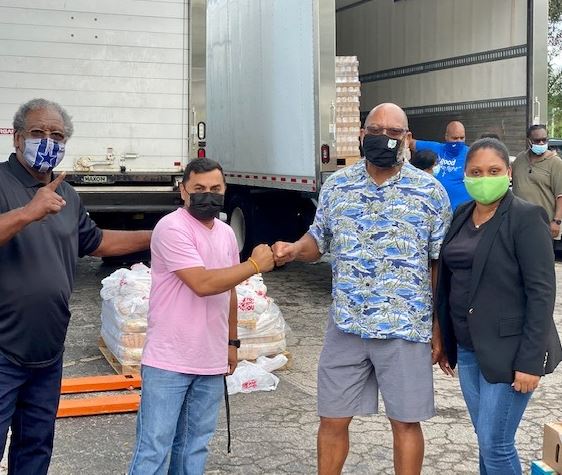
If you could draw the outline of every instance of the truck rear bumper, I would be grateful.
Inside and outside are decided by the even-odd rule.
[[[90,187],[76,187],[76,191],[78,192],[87,211],[98,213],[115,213],[130,212],[157,213],[173,211],[182,204],[180,194],[171,187],[143,187],[139,188],[123,189],[129,187],[120,187],[117,189],[98,187],[95,190]]]

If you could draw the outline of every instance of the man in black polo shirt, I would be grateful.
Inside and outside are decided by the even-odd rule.
[[[73,132],[72,122],[64,109],[57,104],[43,99],[35,99],[21,106],[14,118],[14,152],[7,162],[0,163],[0,457],[4,450],[8,429],[11,425],[12,433],[8,462],[10,474],[47,474],[52,450],[55,418],[59,400],[64,342],[70,314],[68,305],[73,286],[77,258],[85,255],[104,256],[120,255],[149,248],[150,231],[101,231],[89,217],[75,190],[64,181],[64,173],[54,180],[52,170],[62,159],[66,142]]]

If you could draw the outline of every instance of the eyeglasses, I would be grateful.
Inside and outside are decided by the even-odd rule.
[[[529,139],[532,144],[546,144],[548,141],[548,137],[540,137],[542,138],[537,138],[533,139],[531,138]]]
[[[366,135],[382,135],[386,133],[387,136],[394,139],[398,139],[402,138],[402,136],[408,132],[408,129],[400,128],[392,128],[394,127],[387,128],[375,126],[369,126],[365,128],[366,132]]]
[[[61,142],[65,140],[65,136],[63,132],[57,131],[52,131],[48,132],[41,129],[32,129],[26,132],[33,138],[36,139],[41,139],[49,137],[53,139],[54,141]]]

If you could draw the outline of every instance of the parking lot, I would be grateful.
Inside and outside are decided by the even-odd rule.
[[[279,304],[291,329],[290,350],[294,357],[292,370],[277,373],[281,379],[277,391],[234,395],[231,399],[233,438],[232,454],[228,455],[226,448],[226,427],[223,410],[207,467],[210,474],[234,473],[239,474],[310,474],[315,472],[317,419],[316,412],[316,366],[330,299],[330,267],[327,262],[316,264],[294,264],[264,276],[269,293]],[[50,471],[53,475],[104,474],[122,474],[126,472],[134,444],[135,414],[124,414],[58,420],[54,453]],[[476,442],[460,392],[457,381],[443,375],[435,368],[435,381],[438,415],[423,425],[426,438],[426,451],[424,474],[477,474],[477,453]],[[100,281],[116,268],[102,265],[99,260],[90,258],[80,261],[76,288],[72,300],[73,315],[67,338],[64,375],[69,376],[111,374],[112,370],[100,353],[97,346],[100,324]],[[392,474],[392,439],[389,425],[383,415],[356,419],[351,428],[351,450],[344,472],[356,474]],[[534,396],[518,433],[518,446],[523,463],[527,468],[531,460],[540,458],[543,423],[562,419],[562,369],[554,374],[545,378]],[[559,299],[556,309],[557,326],[562,329],[562,303]],[[562,286],[562,264],[557,263],[558,282]]]

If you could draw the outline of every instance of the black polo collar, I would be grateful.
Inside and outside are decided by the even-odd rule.
[[[24,186],[28,188],[39,187],[44,186],[44,184],[35,179],[23,165],[18,160],[15,153],[12,153],[9,158],[9,163],[10,169],[12,173]]]

